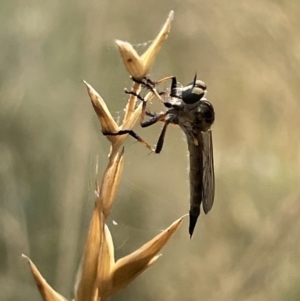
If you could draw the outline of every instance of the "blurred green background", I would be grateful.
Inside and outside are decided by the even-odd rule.
[[[0,283],[2,300],[41,300],[25,260],[20,257],[22,253],[30,256],[49,283],[67,298],[73,297],[73,286],[94,202],[95,165],[99,161],[100,175],[106,166],[109,143],[101,134],[100,127],[81,78],[90,83],[104,98],[116,119],[122,118],[127,97],[122,90],[132,85],[113,41],[119,39],[131,42],[141,54],[146,48],[140,44],[154,39],[171,9],[175,11],[171,32],[151,71],[151,79],[175,74],[183,85],[190,82],[195,73],[208,85],[208,98],[215,107],[216,121],[213,127],[216,182],[215,204],[209,215],[200,217],[192,241],[187,234],[188,219],[163,251],[163,257],[125,290],[115,296],[115,300],[300,300],[300,190],[299,186],[300,164],[299,115],[300,71],[300,6],[298,1],[237,1],[212,0],[168,1],[21,1],[2,1],[0,13],[0,103],[1,132],[0,149]],[[128,254],[189,210],[189,192],[187,166],[187,148],[182,131],[170,126],[162,153],[156,156],[129,137],[126,142],[125,168],[109,225],[114,237],[117,258]],[[145,129],[136,127],[136,131],[153,146],[156,142],[161,128],[161,124]],[[152,104],[158,110],[164,109],[158,104]]]

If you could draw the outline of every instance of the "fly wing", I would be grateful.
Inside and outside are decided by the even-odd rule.
[[[202,153],[203,151],[203,178],[202,203],[203,209],[206,215],[210,211],[213,205],[214,200],[215,188],[214,166],[213,155],[213,150],[212,133],[210,129],[209,131],[205,132],[201,132],[203,144]]]
[[[190,157],[190,209],[189,213],[190,217],[189,232],[191,237],[192,235],[200,213],[200,207],[201,203],[205,214],[207,214],[212,207],[214,199],[214,177],[213,154],[212,136],[211,131],[203,132],[199,130],[196,136],[191,136],[190,132],[186,132],[188,144]]]

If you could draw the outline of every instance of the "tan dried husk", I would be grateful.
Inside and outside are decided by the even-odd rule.
[[[144,78],[148,73],[155,60],[156,57],[163,43],[167,38],[169,34],[171,26],[171,23],[173,19],[174,13],[175,12],[171,11],[166,21],[158,34],[151,44],[144,53],[140,57],[130,43],[119,40],[116,40],[115,42],[120,51],[123,62],[126,68],[130,75],[136,79],[140,80]]]
[[[77,276],[75,287],[75,301],[104,301],[125,287],[141,273],[155,262],[159,257],[158,253],[182,223],[182,217],[137,250],[115,262],[113,241],[109,230],[106,224],[122,174],[124,159],[124,150],[122,145],[127,135],[120,136],[106,136],[111,144],[111,148],[108,165],[104,173],[102,183],[96,185],[96,199],[83,254]],[[167,38],[174,12],[170,12],[165,24],[153,42],[143,55],[139,56],[128,42],[116,41],[126,68],[132,76],[138,79],[142,78],[147,74],[155,59],[161,47],[163,41]],[[142,103],[136,107],[136,97],[131,94],[126,106],[123,124],[118,126],[102,98],[90,84],[84,81],[94,109],[100,122],[103,132],[115,133],[122,129],[132,129],[141,116]],[[43,299],[49,301],[65,301],[65,298],[52,289],[29,258],[24,255],[29,262],[32,274]],[[134,82],[132,88],[135,93],[139,93],[141,87],[139,83]],[[154,95],[148,94],[146,100],[150,99]]]

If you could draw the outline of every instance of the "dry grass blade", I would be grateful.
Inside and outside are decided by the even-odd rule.
[[[137,122],[140,118],[141,120],[142,109],[143,103],[140,103],[135,110],[127,120],[124,117],[124,121],[122,125],[122,129],[132,128]],[[151,100],[153,97],[155,95],[151,92],[150,92],[144,97],[144,101],[147,102]]]
[[[109,216],[123,169],[124,155],[124,148],[120,151],[122,145],[128,134],[128,130],[132,129],[138,120],[144,117],[142,112],[143,104],[151,99],[154,95],[153,91],[149,92],[141,103],[136,108],[136,100],[141,88],[141,83],[134,82],[132,87],[133,95],[130,95],[126,108],[123,123],[120,127],[114,120],[104,101],[91,85],[84,81],[94,109],[102,127],[102,133],[106,135],[111,144],[111,149],[108,163],[100,186],[97,180],[96,187],[97,196],[91,220],[83,254],[75,285],[75,301],[104,301],[127,285],[159,258],[158,252],[162,249],[180,225],[183,218],[178,219],[168,228],[133,253],[119,260],[115,264],[113,240],[105,221]],[[121,53],[125,66],[131,75],[137,79],[141,79],[145,77],[153,63],[161,47],[163,41],[167,38],[173,16],[172,11],[161,30],[150,46],[142,56],[138,55],[131,44],[117,40],[116,43]],[[43,298],[47,301],[66,301],[66,299],[54,291],[47,283],[27,256],[33,276]],[[155,151],[143,139],[138,140],[151,150]],[[121,129],[126,131],[119,133]]]
[[[105,220],[106,220],[110,212],[117,188],[119,185],[121,174],[122,174],[124,158],[124,147],[123,150],[114,157],[112,164],[108,166],[105,172],[102,183],[100,191],[100,195],[97,201],[99,203],[98,206],[102,211],[104,215]]]
[[[75,288],[76,296],[76,301],[92,301],[96,293],[97,284],[96,286],[97,278],[99,254],[100,247],[103,242],[103,233],[104,225],[102,216],[97,207],[95,207],[93,213],[92,218],[90,224],[88,235],[82,260],[80,268],[78,275],[77,284]]]
[[[105,229],[103,243],[101,247],[99,256],[98,273],[98,280],[97,282],[99,294],[101,300],[105,300],[106,298],[110,293],[112,289],[111,272],[112,268],[115,263],[114,256],[114,248],[112,238],[109,230],[107,226],[105,226]]]
[[[123,125],[130,119],[134,112],[138,110],[139,106],[136,110],[136,99],[137,99],[135,95],[130,95],[129,99],[125,108],[125,113],[123,121]],[[139,93],[141,89],[141,85],[138,83],[134,82],[132,87],[131,90],[132,91],[136,94],[140,94]]]
[[[134,114],[131,114],[130,118],[125,121],[124,122],[122,125],[122,129],[124,129],[133,128],[133,127],[137,122],[140,118],[142,110],[142,103],[140,103],[136,109],[133,113]]]
[[[120,290],[125,287],[141,273],[153,263],[158,258],[157,254],[166,244],[170,238],[179,227],[181,224],[184,216],[172,223],[166,230],[165,230],[134,252],[127,256],[122,258],[117,261],[112,272],[113,276],[113,287],[112,294],[114,294]]]
[[[162,28],[152,43],[148,48],[143,55],[139,56],[135,50],[130,43],[118,40],[115,41],[121,54],[122,59],[125,66],[127,70],[130,74],[132,76],[136,79],[141,79],[145,77],[149,71],[165,39],[167,38],[170,31],[171,24],[174,14],[172,10]]]
[[[101,125],[103,131],[106,132],[116,132],[120,129],[119,128],[117,124],[114,120],[104,101],[101,97],[91,85],[84,81],[94,109],[97,115]],[[108,136],[108,138],[113,144],[118,138],[119,137],[109,136]]]
[[[115,40],[115,44],[116,44],[119,50],[125,66],[127,70],[134,78],[138,79],[142,79],[147,73],[147,71],[145,74],[145,69],[141,58],[130,43],[123,41],[119,40]]]
[[[54,290],[52,288],[46,281],[42,276],[36,267],[31,260],[27,256],[23,255],[22,256],[28,260],[31,270],[33,276],[40,293],[44,301],[68,301],[64,297],[59,294]]]
[[[174,16],[174,12],[172,11],[171,11],[165,23],[153,42],[141,57],[146,72],[145,76],[147,74],[151,67],[162,45],[162,44],[167,38],[170,31],[171,25],[171,20],[172,22]]]

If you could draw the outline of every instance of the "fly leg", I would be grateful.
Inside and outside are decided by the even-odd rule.
[[[147,115],[153,117],[148,120],[144,122],[141,122],[141,126],[144,127],[142,128],[150,126],[160,121],[165,122],[162,131],[160,135],[155,149],[155,153],[160,153],[162,149],[167,128],[170,123],[170,122],[165,120],[166,116],[167,116],[168,112],[163,112],[156,114],[146,111],[146,113]]]
[[[117,136],[124,135],[128,134],[129,135],[135,139],[146,147],[150,150],[152,151],[150,152],[155,152],[155,150],[143,139],[136,133],[132,130],[122,130],[113,133],[107,132],[102,131],[103,135],[106,136]]]
[[[116,132],[106,132],[102,131],[103,135],[108,136],[110,136],[129,135],[148,148],[151,152],[155,152],[155,150],[143,139],[136,133],[132,130],[129,130],[123,129]],[[125,89],[125,93],[132,95],[136,97],[143,102],[142,109],[140,120],[140,123],[142,127],[142,125],[146,110],[146,106],[147,102],[144,97],[143,97],[139,94],[138,94],[133,91],[129,91]],[[148,82],[153,83],[150,79],[145,82],[146,81],[139,81],[133,78],[132,78],[134,81],[139,83],[148,87],[151,87]],[[149,123],[149,121],[145,123],[150,125],[155,123],[156,121]]]
[[[160,153],[163,146],[164,139],[167,127],[169,123],[165,119],[167,112],[163,112],[156,114],[150,112],[146,110],[147,101],[141,95],[136,93],[132,91],[125,90],[125,93],[136,96],[140,100],[141,100],[143,104],[141,113],[140,122],[141,127],[147,127],[152,125],[160,121],[165,122],[163,129],[161,133],[155,150],[143,139],[136,133],[132,130],[121,130],[117,132],[113,133],[107,132],[101,132],[106,136],[115,136],[124,135],[128,134],[129,135],[145,146],[153,152]],[[164,100],[160,97],[166,93],[164,92],[156,92],[155,85],[159,84],[167,80],[175,78],[170,76],[162,79],[160,81],[154,82],[148,78],[140,80],[134,79],[132,76],[132,80],[148,88],[154,94],[164,103]],[[151,117],[148,121],[144,121],[145,114]]]
[[[167,112],[162,112],[157,114],[153,113],[151,113],[148,111],[146,111],[145,114],[152,117],[149,120],[145,121],[141,121],[141,127],[145,128],[146,127],[150,126],[160,121],[165,121],[165,118],[167,114]]]
[[[145,109],[147,109],[147,102],[149,94],[146,95],[145,98],[138,94],[132,91],[129,91],[125,90],[125,93],[130,94],[135,96],[142,101],[142,107],[140,117],[140,126],[144,128],[152,125],[159,121],[163,121],[164,119],[165,114],[164,113],[156,114],[151,113]],[[146,115],[151,117],[153,117],[146,121],[144,121]]]
[[[156,114],[150,113],[152,112],[147,111],[146,114],[153,117],[146,121],[141,123],[142,128],[143,127],[147,127],[152,125],[160,121],[166,122],[165,123],[162,130],[162,131],[160,135],[155,149],[155,153],[160,153],[162,149],[167,128],[170,122],[165,120],[165,116],[166,117],[168,113],[167,112],[163,112]]]
[[[157,146],[155,150],[143,139],[136,133],[132,130],[120,130],[120,131],[113,133],[105,132],[101,132],[106,136],[115,136],[124,135],[128,134],[129,135],[145,146],[153,152],[158,153],[161,151],[162,145],[164,143],[158,142]],[[163,113],[156,114],[152,114],[152,118],[146,121],[141,121],[140,123],[143,128],[146,127],[150,126],[158,122],[159,121],[165,121],[165,118],[167,114],[166,112],[161,112]]]
[[[149,77],[145,76],[144,78],[140,80],[133,77],[130,78],[135,82],[140,84],[146,87],[150,90],[151,90],[156,86],[166,81],[174,78],[174,76],[168,76],[161,79],[157,81],[152,81]]]
[[[144,78],[140,80],[133,77],[130,78],[135,82],[140,84],[144,87],[145,87],[149,90],[162,102],[164,102],[164,101],[161,96],[161,95],[166,94],[163,92],[158,92],[155,88],[156,85],[162,81],[156,82],[152,81],[149,77],[144,77]],[[125,93],[130,94],[135,96],[139,99],[143,101],[142,96],[136,94],[135,92],[131,91],[125,90]]]
[[[157,114],[149,111],[145,111],[143,114],[143,117],[146,113],[146,115],[152,117],[148,120],[146,121],[142,121],[141,119],[140,126],[144,128],[152,125],[160,121],[165,122],[164,126],[158,140],[157,145],[156,143],[155,153],[158,154],[161,152],[163,146],[165,134],[166,134],[167,126],[168,126],[170,122],[165,120],[165,116],[166,117],[168,113],[166,112],[162,112]]]
[[[177,83],[176,78],[173,76],[167,76],[157,81],[153,81],[148,77],[144,77],[144,78],[140,80],[133,77],[130,78],[135,82],[140,84],[148,89],[163,103],[164,103],[164,101],[161,96],[162,95],[167,94],[164,92],[158,92],[155,87],[160,84],[168,80],[172,79],[172,84],[175,78],[175,86]],[[130,91],[125,91],[125,93],[127,93],[131,94]],[[142,99],[138,97],[139,96],[136,96],[140,99]],[[172,92],[172,89],[171,90]]]
[[[135,82],[140,84],[150,90],[167,108],[167,102],[164,101],[161,96],[166,94],[166,92],[158,92],[155,87],[160,84],[166,81],[171,79],[172,80],[171,91],[170,96],[175,96],[176,91],[177,83],[176,77],[172,76],[168,76],[168,77],[163,78],[158,81],[153,81],[148,77],[144,77],[144,78],[140,80],[133,77],[130,78]],[[140,124],[142,127],[149,126],[147,125],[143,126],[144,122],[144,118],[146,114],[147,115],[153,117],[157,114],[152,114],[147,111],[146,112],[147,100],[144,98],[148,98],[140,95],[133,91],[128,91],[126,88],[124,93],[132,95],[136,97],[140,100],[142,101],[142,109],[140,119]],[[156,122],[149,124],[150,125],[154,124]]]
[[[152,90],[155,86],[157,84],[148,77],[146,75],[145,77],[141,79],[137,79],[131,76],[132,81],[133,81],[142,85],[143,86],[144,86],[150,90]]]
[[[157,153],[157,154],[161,152],[163,146],[164,140],[164,139],[166,132],[167,128],[170,123],[169,121],[166,121],[164,125],[160,135],[155,149],[155,153]]]
[[[147,105],[147,101],[146,99],[148,95],[148,93],[145,98],[141,96],[142,95],[136,93],[132,91],[129,91],[125,89],[125,93],[128,94],[135,96],[140,100],[142,101],[142,107],[140,119],[140,124],[143,128],[143,126],[145,115],[148,115],[146,109]],[[160,95],[162,95],[165,93],[163,92],[156,92]],[[154,117],[155,114],[152,114],[151,117]]]
[[[170,122],[165,120],[166,115],[167,117],[167,112],[162,112],[157,114],[146,111],[146,102],[140,95],[136,95],[136,93],[127,91],[126,93],[129,93],[139,97],[137,98],[143,101],[142,111],[141,113],[140,124],[142,128],[147,127],[152,125],[158,122],[158,121],[162,121],[165,122],[164,126],[160,135],[155,149],[155,153],[160,153],[162,149],[167,128]],[[149,79],[145,80],[150,80],[152,85],[154,86],[167,80],[172,79],[172,85],[177,83],[176,78],[172,76],[164,78],[157,82],[153,82]],[[149,120],[145,121],[144,120],[145,115],[147,115],[151,117]],[[157,91],[154,88],[150,90],[153,91],[151,92]],[[163,95],[165,93],[163,92],[159,93],[159,94]],[[165,104],[164,100],[163,103]]]
[[[150,112],[151,111],[146,110],[145,113],[145,115],[152,117],[154,117],[158,114],[154,113]]]
[[[179,98],[177,97],[179,97],[177,91],[177,87],[178,85],[176,77],[172,77],[171,87],[170,96],[171,97]]]
[[[154,84],[154,86],[156,86],[162,83],[171,79],[172,81],[172,85],[174,80],[175,80],[175,84],[177,84],[176,77],[172,76],[168,76],[166,77],[165,77],[159,80],[160,81],[153,82]],[[163,95],[167,93],[163,92],[157,93],[156,89],[154,87],[153,90],[151,90],[158,98],[164,105],[165,103],[165,102],[161,97],[160,95]],[[172,87],[171,90],[170,96],[172,96]]]

